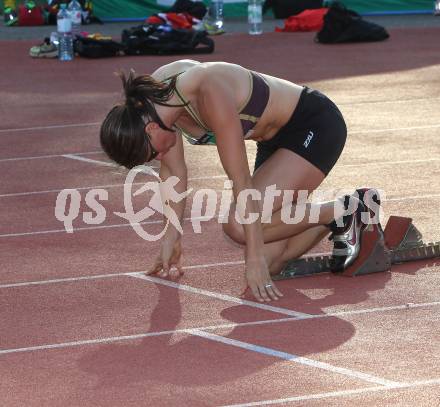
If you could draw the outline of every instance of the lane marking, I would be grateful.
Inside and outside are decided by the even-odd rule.
[[[416,163],[435,162],[440,160],[440,158],[429,158],[425,159],[406,160],[392,161],[384,161],[372,162],[349,164],[339,164],[334,168],[336,169],[339,167],[357,167],[361,166],[382,165],[407,164]],[[45,155],[37,156],[20,157],[4,158],[0,159],[0,162],[17,161],[27,160],[44,159],[63,157],[75,159],[76,156],[104,153],[101,149],[100,151],[80,152],[76,153],[60,154]],[[92,163],[105,165],[105,162],[96,160]],[[222,177],[227,177],[223,175]]]
[[[65,229],[52,229],[54,230],[49,230],[29,232],[10,233],[6,234],[0,234],[0,238],[7,238],[25,236],[39,235],[43,234],[62,233],[67,233]],[[103,225],[87,227],[76,227],[72,230],[77,231],[81,231],[94,230],[116,228],[130,227],[132,226],[129,222],[124,224],[119,224]],[[205,216],[201,216],[199,217],[190,217],[184,218],[185,221],[190,220],[208,221],[213,218]],[[138,225],[143,225],[162,224],[164,220],[160,220],[152,221],[147,221],[136,223],[132,223]]]
[[[212,341],[262,354],[292,362],[327,371],[362,380],[371,383],[378,384],[384,386],[392,386],[401,385],[398,382],[389,380],[369,374],[349,369],[331,365],[327,363],[318,361],[293,354],[276,350],[274,349],[252,344],[247,342],[237,340],[207,332],[195,330],[193,330],[192,335],[198,336]]]
[[[62,154],[51,154],[53,155],[32,156],[22,157],[4,158],[0,159],[0,162],[6,162],[15,161],[28,160],[45,159],[62,157],[64,155]],[[70,153],[73,155],[91,155],[100,153],[104,153],[101,151],[88,151],[90,152],[86,152]]]
[[[202,331],[214,331],[226,329],[257,326],[268,325],[311,319],[327,318],[342,315],[361,314],[366,313],[407,309],[406,305],[393,306],[378,308],[369,308],[361,310],[347,311],[337,312],[328,314],[308,315],[301,317],[293,317],[269,319],[247,322],[236,322],[192,328],[185,328],[172,330],[149,332],[141,334],[117,336],[95,339],[90,339],[78,341],[49,344],[19,348],[7,349],[0,350],[0,355],[9,353],[30,352],[40,350],[45,350],[68,347],[102,343],[123,341],[149,337],[154,336],[170,335],[182,333],[192,334],[193,330]],[[410,308],[428,307],[434,305],[440,305],[440,301],[436,303],[415,304]],[[77,279],[63,279],[68,281],[89,280],[94,279],[85,277]],[[127,275],[122,273],[107,276],[110,277]],[[94,276],[97,278],[102,278],[102,276]],[[55,280],[52,282],[60,282]]]
[[[96,126],[102,124],[99,122],[94,122],[90,123],[86,123],[72,124],[61,125],[41,126],[22,128],[18,128],[0,129],[0,133],[15,132],[36,130],[57,129],[78,127]],[[368,130],[350,131],[350,134],[364,133],[393,131],[404,130],[423,129],[432,128],[436,128],[440,127],[440,124],[432,124],[434,125],[413,126],[409,127],[391,128],[386,128],[374,130],[372,129]]]
[[[63,154],[62,157],[74,160],[76,160],[89,163],[96,164],[104,166],[107,166],[115,168],[119,168],[120,167],[116,164],[109,162],[107,162],[96,160],[91,159],[71,154]]]
[[[59,192],[65,189],[71,189],[84,190],[100,188],[110,188],[123,187],[125,183],[120,183],[118,184],[100,185],[81,187],[66,188],[47,190],[34,191],[14,193],[4,194],[0,194],[0,198],[5,197],[9,197],[22,196],[43,194],[54,193]],[[189,177],[188,181],[202,180],[211,179],[222,179],[227,177],[225,175],[221,175],[217,176],[213,176],[197,177]],[[146,182],[135,182],[137,183],[132,183],[132,185],[144,185]],[[150,167],[154,169],[158,169],[158,167],[152,166]]]
[[[429,380],[424,380],[407,383],[399,383],[395,385],[385,386],[379,386],[360,388],[361,389],[345,390],[315,394],[314,394],[278,399],[260,401],[241,404],[226,405],[222,407],[250,407],[266,405],[283,404],[291,402],[312,400],[329,398],[332,397],[342,397],[373,392],[380,392],[398,389],[405,389],[422,386],[436,385],[440,384],[440,379],[427,379]]]
[[[29,236],[56,233],[68,233],[63,229],[54,229],[50,230],[35,231],[27,232],[23,232],[0,234],[0,238],[7,238],[25,236]],[[423,195],[404,197],[383,199],[382,202],[397,202],[402,201],[439,198],[440,194]],[[116,228],[127,227],[132,226],[128,223],[123,224],[116,224],[92,226],[74,227],[73,231],[81,231]],[[19,196],[62,191],[54,190],[52,191],[41,191],[22,193],[8,194],[0,195],[0,198]],[[201,217],[185,217],[184,221],[201,220],[216,220],[218,217],[211,218],[207,219],[206,215]],[[157,224],[163,222],[161,219],[156,221],[148,221],[140,222],[139,225]],[[84,187],[81,189],[88,189],[91,187]],[[135,183],[132,185],[142,184],[144,183]],[[114,185],[115,187],[121,185]]]
[[[433,125],[412,126],[406,127],[402,127],[388,128],[378,129],[362,130],[354,131],[350,131],[349,134],[353,134],[372,133],[377,133],[390,132],[408,130],[428,129],[435,128],[439,128],[440,124],[435,124]]]
[[[56,279],[44,280],[25,282],[4,284],[0,284],[0,289],[3,288],[21,287],[35,285],[42,285],[67,282],[87,280],[91,280],[105,278],[109,278],[121,276],[128,276],[132,277],[133,274],[139,274],[145,272],[145,270],[143,271],[120,273],[116,273],[96,275],[84,276],[62,278]],[[231,262],[211,263],[188,266],[183,266],[183,269],[190,269],[207,268],[223,266],[232,266],[242,264],[244,264],[244,261],[229,261]]]
[[[104,278],[109,278],[117,276],[130,276],[133,274],[138,274],[146,272],[144,271],[136,271],[138,272],[115,273],[98,275],[84,276],[74,277],[55,279],[35,281],[15,283],[5,284],[0,284],[0,289],[3,288],[19,287],[31,285],[41,285],[74,281],[87,280],[97,279]],[[205,268],[219,267],[226,266],[232,266],[244,264],[244,260],[237,260],[239,261],[234,261],[211,263],[195,265],[187,266],[181,267],[186,270]],[[303,257],[308,257],[326,255],[330,254],[330,251],[325,253],[314,253]]]
[[[33,351],[84,345],[129,340],[152,336],[168,335],[178,333],[191,333],[192,330],[215,330],[242,327],[258,326],[262,325],[289,322],[308,319],[316,319],[333,317],[355,315],[378,312],[384,312],[398,310],[403,310],[408,311],[408,307],[406,304],[393,306],[370,308],[347,311],[342,311],[325,314],[306,314],[292,317],[262,320],[249,322],[237,323],[230,323],[194,328],[190,328],[168,331],[159,331],[142,334],[104,338],[44,345],[20,348],[0,350],[0,355],[2,354]],[[21,287],[78,281],[91,280],[106,278],[113,278],[123,276],[133,277],[133,273],[115,273],[110,274],[57,279],[17,283],[0,285],[0,288],[8,288]],[[222,263],[216,263],[194,266],[187,266],[182,268],[199,268],[212,267],[220,265],[224,266],[229,265],[235,265],[239,262],[226,262]],[[440,305],[440,301],[436,302],[412,304],[410,308],[417,308],[437,306]],[[134,273],[139,274],[140,272]]]
[[[426,101],[431,102],[434,100],[439,100],[440,98],[435,96],[431,96],[433,97],[423,97],[411,99],[385,100],[365,100],[365,101],[342,103],[344,102],[337,103],[338,106],[354,106],[368,104],[386,104],[407,103],[413,103],[419,101]]]
[[[335,166],[334,169],[336,169],[342,167],[346,168],[349,167],[353,167],[374,166],[390,165],[401,164],[410,164],[423,163],[440,161],[440,158],[429,158],[427,159],[406,160],[394,161],[387,161],[371,162],[352,164],[340,164]]]
[[[78,346],[87,345],[108,343],[120,341],[133,340],[140,339],[162,335],[171,335],[177,333],[189,333],[188,330],[179,330],[177,331],[170,331],[154,332],[142,334],[114,337],[103,338],[90,340],[85,340],[69,342],[55,344],[26,347],[21,348],[9,349],[0,350],[0,356],[8,354],[17,353],[29,352],[42,350],[59,349]]]
[[[96,126],[102,124],[98,122],[93,122],[95,123],[87,123],[69,124],[59,125],[41,126],[22,128],[18,128],[0,129],[0,133],[8,133],[24,131],[42,130],[53,129],[71,128],[80,127]]]
[[[193,330],[204,331],[229,329],[233,328],[259,326],[281,323],[285,323],[307,319],[315,319],[333,317],[341,315],[359,314],[384,311],[391,311],[399,309],[407,309],[406,305],[394,306],[370,309],[347,311],[326,314],[310,315],[302,317],[292,317],[272,319],[238,323],[229,323],[193,328],[186,328],[174,330],[158,331],[132,335],[120,336],[86,340],[68,342],[27,347],[0,350],[0,355],[4,354],[35,351],[42,350],[48,350],[58,348],[63,348],[76,346],[114,342],[144,338],[154,336],[170,335],[182,333],[191,334]],[[436,303],[414,304],[411,308],[428,307],[432,305],[440,305],[440,302]],[[111,275],[108,277],[119,276],[126,276],[122,273],[120,274]],[[93,279],[91,278],[80,278],[83,279]],[[73,281],[71,278],[66,280]]]
[[[197,288],[190,286],[159,278],[150,276],[140,273],[129,273],[128,276],[148,281],[154,283],[174,288],[180,290],[190,292],[194,294],[201,295],[224,301],[252,307],[285,315],[298,317],[311,316],[309,314],[293,311],[288,309],[250,301],[228,295]]]
[[[428,195],[430,194],[426,195],[422,195],[405,197],[389,198],[385,199],[384,202],[401,201],[412,200],[425,199],[432,198],[436,198],[440,197],[440,194],[434,194]]]

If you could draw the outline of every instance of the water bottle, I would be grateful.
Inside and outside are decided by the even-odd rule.
[[[440,0],[435,0],[434,5],[434,15],[439,16],[440,16]]]
[[[262,34],[262,4],[261,0],[248,0],[248,14],[249,34],[253,35],[257,35]]]
[[[68,10],[72,24],[72,33],[74,36],[79,34],[81,30],[81,29],[82,8],[80,4],[77,0],[73,0],[69,3],[68,8]]]
[[[208,14],[209,14],[210,23],[218,30],[222,30],[223,26],[223,0],[212,0],[210,5]]]
[[[69,61],[73,60],[74,56],[73,43],[73,37],[71,31],[72,26],[70,17],[65,4],[61,4],[60,9],[57,15],[57,24],[58,38],[59,44],[58,51],[59,59],[62,61]]]

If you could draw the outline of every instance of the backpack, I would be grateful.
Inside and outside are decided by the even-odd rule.
[[[186,12],[198,19],[202,20],[206,13],[207,9],[205,5],[202,1],[182,0],[176,0],[173,6],[165,12],[181,13]]]
[[[74,43],[75,51],[79,56],[89,58],[99,58],[112,57],[120,55],[124,49],[123,45],[119,43],[114,41],[110,38],[98,38],[77,36]]]
[[[385,28],[377,24],[363,20],[360,15],[353,11],[348,9],[341,3],[335,2],[330,7],[327,13],[324,17],[324,24],[322,29],[317,34],[315,38],[315,42],[326,43],[363,42],[374,41],[380,41],[389,38],[389,35]]]
[[[18,6],[18,24],[21,26],[37,26],[45,24],[45,20],[43,10],[41,6],[36,5],[34,1],[26,1],[25,3]]]
[[[214,51],[214,41],[208,36],[206,31],[198,31],[191,29],[175,29],[167,25],[145,24],[127,29],[122,31],[121,41],[124,46],[126,55],[145,55],[154,54],[159,55],[182,54],[188,54],[211,53]]]

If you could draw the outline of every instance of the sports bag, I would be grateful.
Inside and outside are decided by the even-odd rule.
[[[121,54],[124,49],[123,45],[108,38],[93,38],[87,37],[77,36],[74,44],[75,48],[75,52],[79,54],[81,57],[92,58],[98,58],[113,57]]]
[[[42,6],[36,5],[34,1],[27,1],[23,4],[20,4],[18,8],[18,24],[21,26],[35,26],[44,25],[45,21]]]
[[[380,41],[389,38],[389,35],[385,28],[377,24],[363,20],[360,15],[353,11],[348,9],[342,4],[338,2],[334,2],[330,7],[328,12],[324,17],[324,24],[321,30],[317,34],[315,38],[315,42],[326,43],[366,42],[371,41]]]
[[[214,50],[214,41],[208,36],[206,31],[198,31],[191,29],[176,29],[166,25],[146,24],[134,27],[122,31],[121,39],[127,55],[143,55],[156,54],[160,55],[179,54],[189,54],[212,53]]]

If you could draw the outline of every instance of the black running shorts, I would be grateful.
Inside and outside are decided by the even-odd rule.
[[[302,92],[296,108],[288,122],[277,132],[273,138],[267,141],[257,142],[257,152],[254,171],[266,161],[277,149],[282,148],[290,150],[304,158],[327,175],[336,163],[344,147],[347,134],[346,124],[341,113],[335,104],[328,98],[318,91],[305,87]]]

